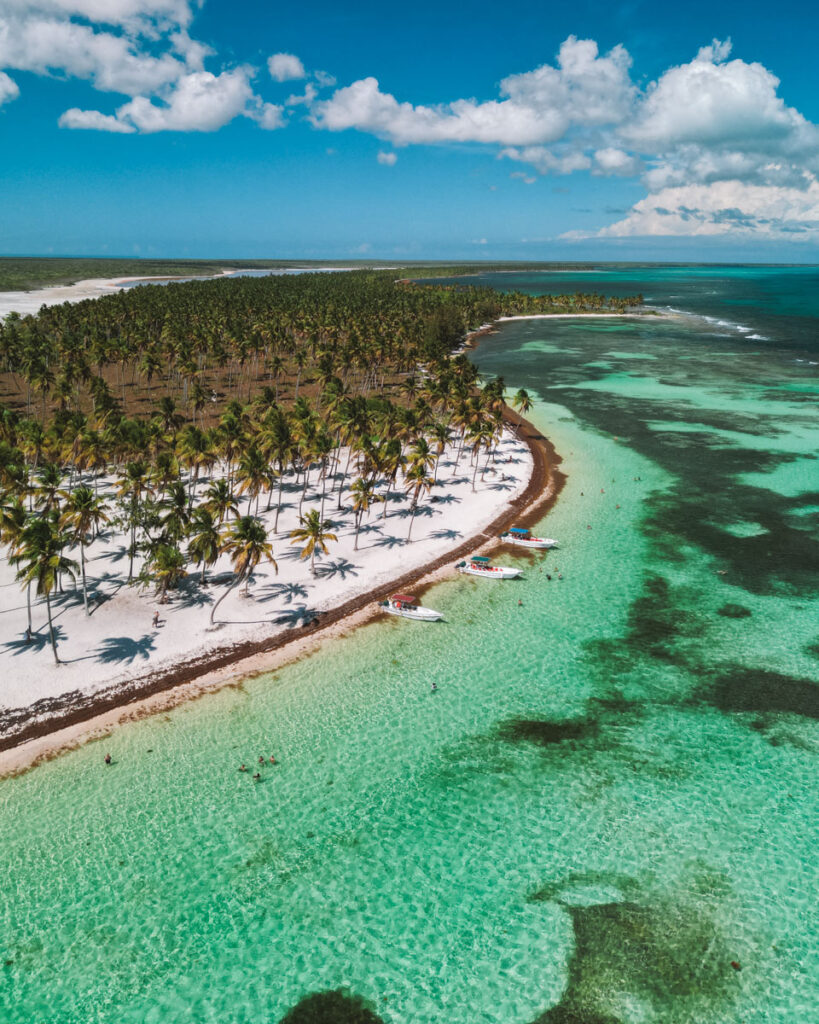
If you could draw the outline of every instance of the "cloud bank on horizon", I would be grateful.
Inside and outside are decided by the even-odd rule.
[[[730,40],[704,45],[688,63],[672,66],[643,88],[632,77],[632,58],[622,44],[601,55],[596,41],[569,36],[560,46],[555,61],[502,79],[495,99],[460,98],[425,106],[396,98],[370,76],[339,87],[329,72],[307,69],[298,54],[271,53],[263,70],[248,63],[208,70],[205,63],[219,60],[214,50],[189,35],[197,0],[4,0],[0,20],[0,105],[17,100],[21,92],[14,71],[85,80],[98,91],[126,97],[110,111],[72,107],[59,116],[60,127],[135,135],[162,132],[214,132],[241,116],[267,130],[282,129],[294,118],[306,119],[316,131],[368,133],[394,149],[378,151],[377,162],[388,168],[397,164],[396,148],[454,145],[493,149],[498,159],[526,167],[509,175],[531,185],[541,176],[587,175],[639,179],[648,193],[620,219],[595,231],[564,233],[564,239],[646,236],[723,236],[795,241],[819,239],[819,128],[779,97],[779,78],[761,64],[732,57]],[[283,84],[302,90],[272,102],[262,94]]]

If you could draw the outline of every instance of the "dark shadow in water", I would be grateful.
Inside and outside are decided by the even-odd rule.
[[[710,685],[698,693],[699,699],[725,712],[789,713],[819,721],[819,684],[811,681],[766,670],[735,666],[723,666]]]
[[[537,1018],[533,1024],[622,1024],[614,1008],[635,999],[653,1008],[652,1018],[670,1024],[697,1019],[724,1020],[737,988],[736,973],[730,962],[739,954],[729,947],[717,920],[730,893],[722,876],[698,879],[694,891],[682,885],[673,900],[654,900],[650,897],[586,906],[563,905],[572,920],[575,943],[568,969],[567,987],[559,1003]],[[621,879],[601,877],[591,882],[620,885]],[[561,904],[558,892],[546,897],[537,892],[530,899],[552,899]]]
[[[740,619],[750,617],[752,614],[751,610],[744,606],[733,603],[727,603],[719,608],[717,613],[723,617],[733,619]]]
[[[650,574],[645,576],[642,594],[633,601],[628,612],[628,623],[624,641],[629,653],[648,656],[679,665],[687,663],[687,655],[680,645],[681,641],[703,636],[703,622],[701,616],[682,607],[675,588],[662,576]]]
[[[281,1019],[280,1024],[384,1024],[383,1020],[375,1011],[371,1004],[360,997],[341,989],[330,991],[310,994],[306,996]]]
[[[572,721],[557,722],[546,720],[519,718],[513,718],[498,723],[497,734],[500,739],[511,742],[527,741],[543,747],[590,738],[597,735],[599,731],[599,722],[592,718],[585,718]]]

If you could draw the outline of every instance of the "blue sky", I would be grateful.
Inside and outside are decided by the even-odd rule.
[[[819,260],[819,108],[814,55],[819,17],[814,4],[693,1],[682,10],[655,3],[470,4],[467,12],[427,1],[392,9],[381,3],[315,4],[307,11],[281,5],[189,0],[0,0],[0,142],[3,150],[0,213],[0,252],[7,254],[321,258]]]

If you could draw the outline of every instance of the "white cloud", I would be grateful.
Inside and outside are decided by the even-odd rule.
[[[306,73],[303,63],[297,56],[287,53],[278,53],[273,55],[268,59],[267,64],[270,75],[275,81],[282,82],[306,78]]]
[[[598,232],[598,237],[618,237],[656,235],[697,236],[741,235],[794,240],[819,238],[819,182],[812,176],[808,186],[803,189],[754,185],[735,180],[718,181],[707,185],[697,184],[663,189],[640,200],[625,218]]]
[[[162,105],[157,105],[144,96],[137,97],[117,110],[117,119],[132,125],[144,133],[172,130],[177,131],[215,131],[245,111],[254,98],[249,82],[249,68],[239,68],[216,75],[206,71],[195,72],[179,80]]]
[[[317,83],[319,88],[328,88],[334,86],[336,83],[336,78],[325,71],[319,70],[313,72],[313,77]]]
[[[16,99],[19,95],[19,88],[16,83],[4,72],[0,71],[0,106],[7,102]]]
[[[154,57],[140,50],[137,42],[128,36],[96,31],[90,26],[52,19],[30,18],[20,22],[0,21],[0,66],[43,74],[65,74],[73,77],[90,80],[97,89],[133,95],[140,92],[151,92],[171,83],[186,71],[186,62],[169,52]]]
[[[546,63],[531,72],[509,76],[501,82],[501,93],[516,103],[539,111],[550,117],[556,117],[558,113],[569,123],[588,125],[617,124],[629,115],[636,89],[631,82],[629,74],[631,59],[625,48],[618,45],[604,57],[600,57],[597,43],[592,40],[582,40],[570,35],[560,47],[556,68]]]
[[[387,166],[394,166],[396,163],[398,158],[396,153],[392,152],[386,152],[382,151],[377,154],[377,162],[382,165]]]
[[[524,184],[531,185],[537,181],[536,177],[529,175],[525,172],[521,171],[510,172],[510,178],[521,180]]]
[[[188,131],[211,132],[217,130],[239,115],[251,117],[266,129],[278,128],[282,123],[282,108],[271,104],[262,104],[254,95],[249,83],[251,68],[239,68],[216,75],[206,71],[194,72],[180,79],[159,104],[144,96],[138,96],[118,108],[114,117],[96,111],[68,110],[59,120],[61,127],[123,132],[137,131],[148,134],[164,131]]]
[[[318,91],[312,83],[307,83],[305,87],[304,93],[300,95],[296,94],[290,96],[285,100],[285,105],[289,107],[301,105],[310,106],[318,95]]]
[[[625,152],[621,149],[609,146],[594,151],[594,165],[592,173],[597,175],[634,176],[640,172],[642,165],[640,159]]]
[[[133,133],[137,130],[131,125],[119,120],[115,116],[106,115],[94,110],[82,110],[78,108],[71,108],[63,113],[60,117],[58,123],[60,127],[72,129],[85,129],[100,130],[118,133]]]
[[[780,140],[806,124],[804,118],[777,96],[779,80],[759,63],[748,64],[739,59],[722,64],[718,59],[727,49],[717,44],[701,49],[693,62],[668,69],[649,90],[641,104],[635,122],[622,135],[652,153],[678,144],[691,144],[729,146],[744,143],[757,144]]]
[[[589,169],[592,161],[581,151],[570,149],[556,153],[544,147],[533,147],[520,148],[508,147],[499,152],[499,158],[506,158],[531,165],[540,173],[544,175],[551,173],[562,174],[570,174],[576,171]]]
[[[276,105],[269,103],[263,103],[256,113],[251,112],[247,115],[255,120],[264,130],[275,130],[285,125],[284,110],[282,106]]]
[[[214,131],[238,115],[250,116],[266,129],[282,125],[282,109],[264,101],[251,90],[252,68],[240,67],[215,73],[205,70],[204,62],[214,51],[188,34],[193,8],[201,5],[197,0],[0,0],[0,67],[15,68],[43,75],[65,76],[87,80],[98,90],[123,94],[130,99],[113,113],[75,108],[65,111],[58,122],[62,127],[125,133],[167,131]],[[75,22],[74,17],[86,19],[89,23]],[[111,32],[99,26],[116,26]]]
[[[594,125],[625,117],[634,91],[628,76],[629,56],[621,46],[600,58],[596,42],[568,37],[558,53],[558,67],[544,65],[532,72],[510,76],[501,82],[501,99],[480,102],[475,99],[462,99],[434,106],[414,106],[382,91],[376,78],[368,77],[336,91],[330,99],[317,103],[313,109],[313,124],[335,132],[351,128],[366,131],[401,145],[416,143],[471,142],[521,146],[552,142],[564,137],[572,123]]]
[[[25,15],[37,13],[63,18],[80,17],[92,22],[120,26],[157,26],[161,28],[171,25],[187,26],[191,22],[194,3],[183,0],[3,0],[4,11]],[[201,6],[199,1],[194,6]]]

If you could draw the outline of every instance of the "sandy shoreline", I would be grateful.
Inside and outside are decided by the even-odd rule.
[[[207,274],[200,276],[192,274],[177,277],[170,275],[143,275],[114,278],[99,278],[87,279],[70,284],[49,286],[25,291],[0,291],[0,319],[15,311],[22,316],[37,314],[42,306],[58,305],[67,302],[78,302],[115,293],[134,282],[166,282],[196,280],[213,280],[236,273],[240,268],[226,266],[217,274]],[[308,269],[279,267],[270,269],[270,276],[300,272],[331,272],[355,269],[344,267],[317,267]]]
[[[25,291],[14,291],[0,292],[0,319],[13,311],[23,316],[37,313],[43,305],[57,305],[66,302],[78,302],[88,299],[96,298],[122,290],[127,285],[136,281],[167,281],[175,279],[165,275],[102,278],[87,279],[67,285],[57,285]],[[234,268],[224,268],[221,272],[222,276],[232,273]]]
[[[418,590],[451,576],[453,563],[467,554],[499,545],[497,534],[513,523],[535,522],[555,500],[564,480],[557,467],[560,461],[550,443],[531,426],[509,410],[506,420],[520,431],[519,441],[527,446],[532,458],[529,480],[512,501],[496,502],[492,522],[473,532],[456,546],[402,574],[395,574],[402,561],[394,558],[388,580],[378,578],[375,586],[315,615],[310,624],[297,631],[290,629],[262,639],[241,640],[194,657],[185,656],[169,666],[145,675],[128,678],[110,688],[84,695],[75,690],[50,714],[22,718],[0,741],[0,775],[14,774],[112,729],[118,723],[150,715],[225,685],[240,685],[242,678],[274,670],[376,616],[375,601],[391,590]]]

